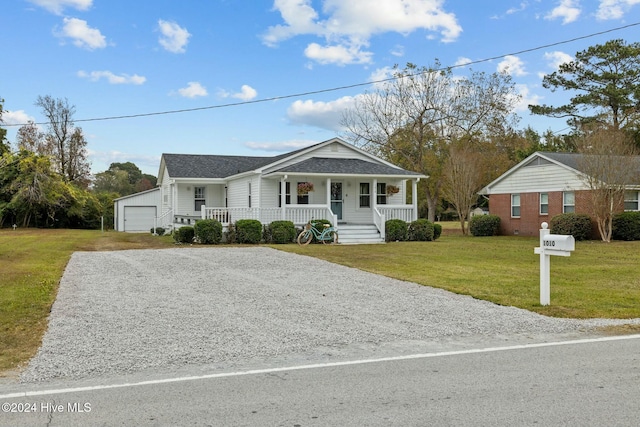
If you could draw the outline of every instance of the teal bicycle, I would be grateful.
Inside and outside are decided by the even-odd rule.
[[[300,234],[297,239],[297,243],[300,245],[308,245],[314,238],[324,244],[329,244],[338,243],[338,234],[335,228],[330,226],[329,224],[317,222],[309,221],[304,227],[303,231]],[[325,228],[320,233],[315,226],[319,224]]]

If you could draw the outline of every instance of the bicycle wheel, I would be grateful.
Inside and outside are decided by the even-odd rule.
[[[338,233],[335,231],[331,231],[327,234],[329,235],[324,237],[326,238],[322,240],[323,244],[331,244],[338,243]]]
[[[297,243],[300,245],[308,245],[313,239],[313,235],[311,231],[309,230],[305,230],[300,233],[300,234],[297,239]]]

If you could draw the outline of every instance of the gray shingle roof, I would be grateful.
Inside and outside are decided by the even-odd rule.
[[[403,169],[358,159],[326,158],[315,157],[279,169],[277,172],[288,173],[301,173],[334,174],[346,175],[351,174],[366,175],[419,176],[423,174],[408,171]]]

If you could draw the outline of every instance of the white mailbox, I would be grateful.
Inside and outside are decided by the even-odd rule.
[[[542,248],[546,250],[559,251],[565,251],[570,252],[575,250],[575,240],[573,236],[569,235],[564,235],[548,234],[542,238]]]
[[[547,222],[542,222],[540,232],[540,247],[534,248],[534,253],[540,255],[540,303],[544,306],[550,304],[550,256],[560,256],[569,257],[575,249],[575,240],[573,236],[569,235],[560,235],[550,234]]]

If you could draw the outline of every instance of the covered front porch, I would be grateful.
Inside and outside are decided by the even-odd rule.
[[[334,177],[326,177],[311,176],[307,173],[303,175],[283,174],[275,183],[273,178],[264,182],[259,190],[262,207],[201,206],[200,218],[219,220],[224,226],[242,219],[254,219],[266,224],[280,220],[288,220],[300,227],[313,219],[327,219],[339,229],[355,225],[373,225],[383,241],[385,236],[385,221],[391,219],[399,219],[410,222],[418,218],[417,193],[417,184],[420,178],[414,178],[410,180],[399,180],[395,177],[346,176]],[[407,185],[410,181],[412,186],[410,195],[411,203],[407,203]],[[270,203],[273,207],[264,207]]]

